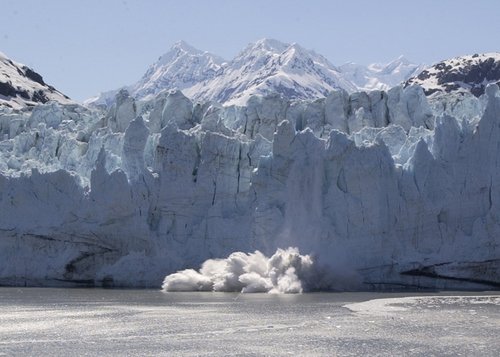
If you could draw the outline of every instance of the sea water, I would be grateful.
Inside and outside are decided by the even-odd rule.
[[[0,288],[0,356],[24,355],[39,356],[115,356],[119,355],[140,356],[148,355],[183,356],[316,356],[403,355],[500,356],[500,293],[389,294],[365,293],[320,293],[289,295],[216,293],[165,293],[155,290],[55,289],[47,288]]]

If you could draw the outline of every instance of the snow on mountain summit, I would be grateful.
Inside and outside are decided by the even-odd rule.
[[[71,103],[71,100],[53,87],[45,83],[41,75],[25,65],[15,62],[10,59],[4,54],[0,52],[0,107],[2,106],[17,109],[51,101],[56,101],[62,103]]]
[[[208,52],[201,51],[193,47],[184,41],[177,41],[166,53],[159,57],[157,61],[150,66],[139,81],[125,88],[130,94],[137,98],[146,99],[154,96],[165,89],[171,90],[175,89],[182,90],[191,87],[196,84],[213,78],[221,70],[224,60],[221,58]],[[84,104],[90,104],[97,105],[101,104],[110,105],[113,101],[115,96],[119,91],[119,89],[101,93],[96,97],[88,99]]]
[[[185,91],[188,96],[196,100],[212,100],[226,104],[245,104],[249,97],[256,94],[264,95],[272,93],[278,93],[289,99],[314,99],[326,96],[331,90],[343,88],[353,92],[356,88],[352,84],[344,80],[338,70],[323,57],[304,49],[297,44],[287,44],[274,40],[264,39],[250,45],[236,56],[221,73],[209,82],[200,83],[190,88]]]
[[[130,90],[136,96],[142,98],[156,94],[168,86],[168,89],[183,89],[188,88],[199,82],[213,78],[219,71],[224,60],[221,58],[212,54],[198,50],[183,41],[179,41],[166,53],[159,58],[158,61],[151,65],[140,81],[131,87]]]
[[[347,79],[353,83],[359,90],[367,91],[376,90],[386,90],[401,83],[407,79],[420,73],[425,67],[425,65],[413,64],[403,56],[401,56],[396,59],[386,64],[375,63],[365,66],[353,63],[347,63],[341,66],[340,69],[345,77]]]
[[[235,104],[244,105],[251,96],[257,94],[262,95],[277,93],[289,99],[305,99],[312,100],[324,97],[332,90],[341,89],[351,92],[359,90],[386,89],[400,83],[416,73],[422,67],[410,63],[402,57],[386,66],[376,65],[365,67],[352,64],[339,67],[332,65],[326,58],[295,43],[290,44],[266,38],[250,44],[233,59],[227,62],[215,55],[195,49],[182,40],[178,42],[152,65],[138,82],[125,88],[137,99],[147,99],[164,90],[180,89],[191,99],[199,101],[215,101],[227,105]],[[114,90],[87,100],[86,104],[111,104],[118,90]]]

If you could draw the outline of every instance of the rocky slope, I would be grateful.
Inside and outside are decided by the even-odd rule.
[[[427,95],[454,92],[471,93],[477,97],[483,94],[487,85],[493,83],[500,84],[500,53],[484,53],[458,57],[440,62],[426,69],[416,76],[407,80],[405,85],[419,84],[422,87]]]
[[[4,54],[0,53],[0,107],[5,107],[17,109],[29,106],[32,106],[50,101],[55,101],[66,104],[72,102],[69,98],[51,86],[45,83],[41,75],[40,75],[30,68],[24,65],[15,62],[8,58]]]

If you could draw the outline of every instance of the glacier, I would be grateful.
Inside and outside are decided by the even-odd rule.
[[[488,289],[500,287],[500,162],[500,99],[498,86],[491,84],[480,98],[464,92],[427,98],[418,85],[381,91],[361,92],[332,91],[323,99],[305,101],[285,99],[277,94],[250,97],[245,106],[222,105],[212,102],[194,102],[178,91],[164,91],[149,99],[136,100],[124,90],[119,91],[109,110],[91,109],[75,104],[48,103],[24,110],[0,108],[0,285],[160,287],[165,276],[184,269],[197,269],[205,260],[229,257],[235,252],[258,252],[269,257],[281,248],[295,247],[321,267],[326,286],[332,290],[443,289]]]

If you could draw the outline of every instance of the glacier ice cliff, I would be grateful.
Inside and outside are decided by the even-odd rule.
[[[207,259],[226,257],[237,251],[259,251],[270,257],[279,248],[296,247],[323,268],[330,289],[402,289],[406,288],[473,289],[499,288],[500,284],[500,100],[498,86],[490,85],[482,97],[448,94],[428,100],[420,86],[396,87],[386,91],[350,93],[340,90],[316,101],[289,101],[277,95],[251,97],[246,106],[222,106],[215,103],[193,103],[179,91],[163,92],[152,99],[137,102],[125,90],[118,93],[114,104],[106,113],[72,104],[49,103],[21,111],[3,108],[0,114],[0,285],[160,286],[165,276],[180,269],[197,268]]]

